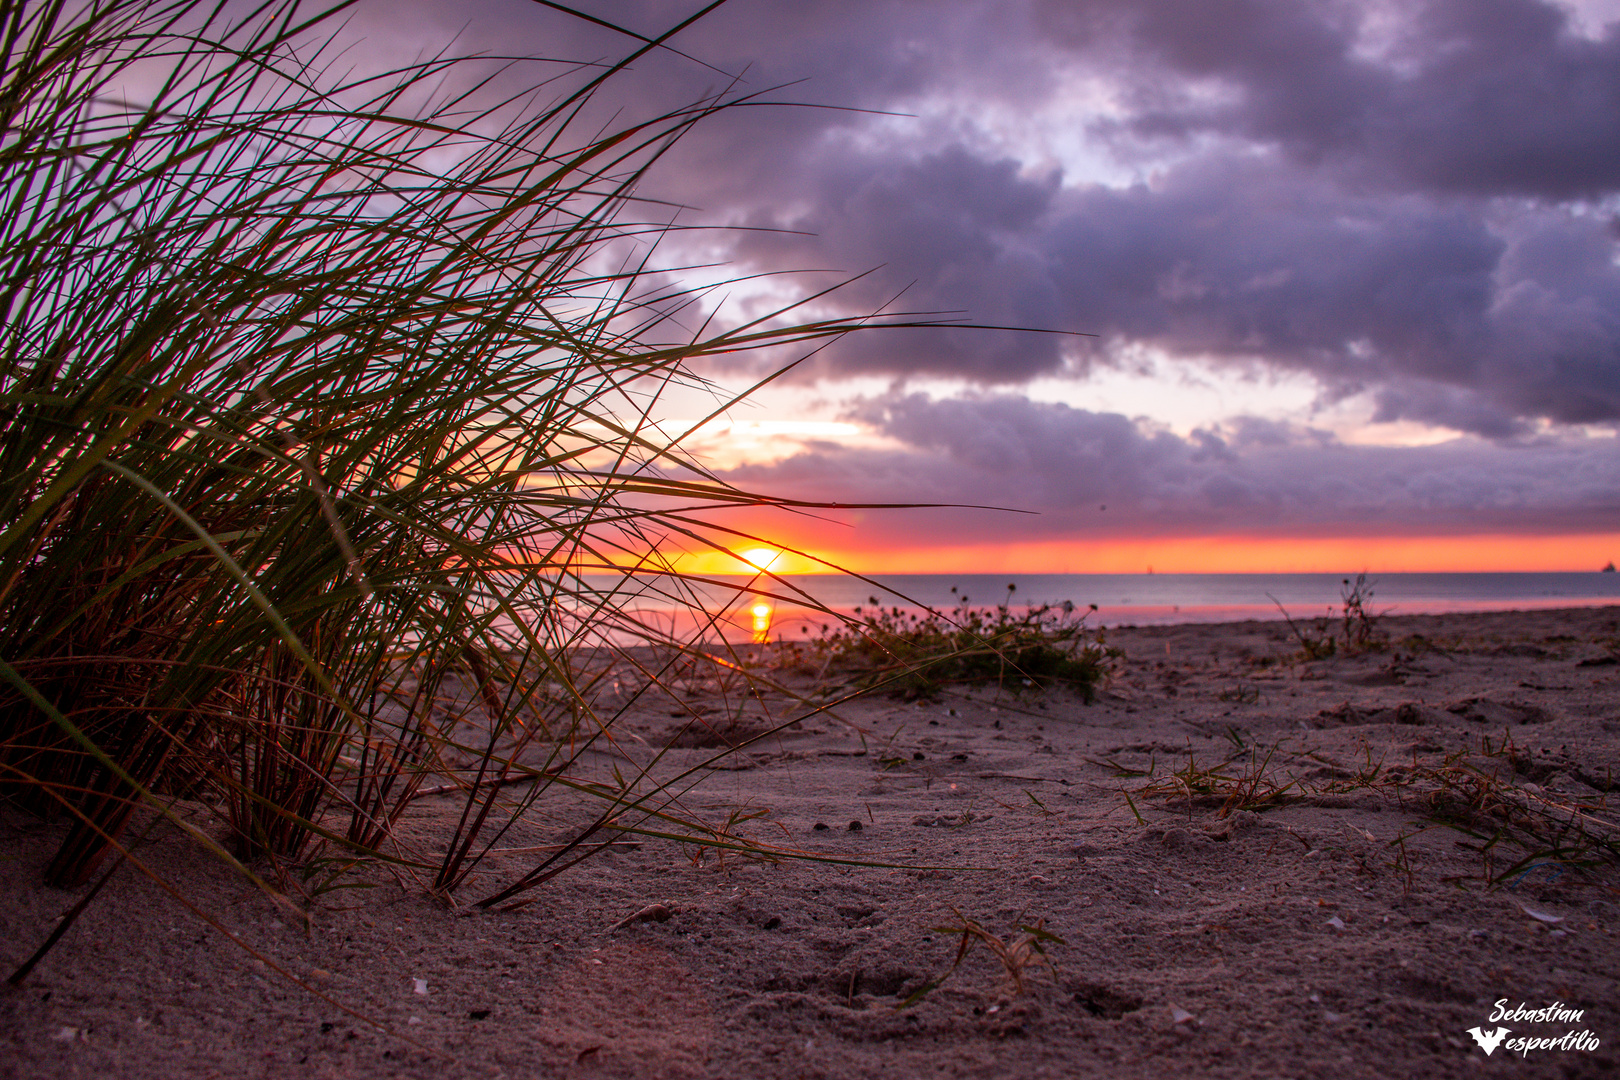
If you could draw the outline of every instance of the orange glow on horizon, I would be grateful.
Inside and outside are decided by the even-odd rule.
[[[874,550],[805,544],[805,550],[843,570],[867,574],[928,573],[1338,573],[1363,570],[1374,572],[1508,572],[1595,571],[1612,560],[1620,560],[1620,533],[1549,536],[1497,535],[1454,536],[1300,537],[1226,535],[1199,537],[1150,537],[1097,540],[1016,541],[1003,544],[913,545]],[[718,552],[675,558],[675,566],[690,573],[733,574],[754,572],[752,550],[741,559]],[[777,575],[836,572],[807,558],[779,551],[768,567]]]
[[[757,546],[733,553],[714,551],[669,556],[671,562],[680,572],[704,575],[748,575],[766,572],[773,574],[803,574],[829,572],[826,567],[809,558],[784,550]]]

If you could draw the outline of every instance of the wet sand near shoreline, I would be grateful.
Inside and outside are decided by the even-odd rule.
[[[256,959],[131,868],[122,871],[21,988],[0,992],[0,1077],[504,1077],[1231,1076],[1605,1076],[1620,1068],[1620,875],[1604,844],[1620,845],[1620,608],[1384,618],[1386,649],[1304,662],[1285,623],[1262,622],[1109,629],[1125,658],[1092,705],[1069,693],[977,690],[916,703],[873,695],[808,718],[713,761],[719,749],[779,724],[786,701],[689,698],[680,710],[649,700],[626,713],[620,746],[630,762],[675,740],[662,762],[703,773],[681,804],[770,844],[843,862],[748,859],[630,834],[507,912],[448,909],[384,872],[315,902],[308,931],[249,884],[200,858],[177,831],[144,849],[152,867],[261,956]],[[0,820],[0,959],[9,971],[30,954],[77,895],[37,884],[60,828],[7,812]],[[490,872],[517,875],[579,819],[558,804],[502,840]],[[462,803],[432,795],[406,834],[428,851]],[[1498,1003],[1580,1011],[1580,1019],[1492,1019]],[[1511,1030],[1488,1056],[1469,1031]],[[1588,1037],[1517,1051],[1510,1040]],[[972,948],[952,971],[965,932]]]

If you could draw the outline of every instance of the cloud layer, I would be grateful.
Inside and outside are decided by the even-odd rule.
[[[778,5],[735,0],[671,41],[687,55],[648,55],[603,106],[645,112],[727,87],[749,92],[805,81],[766,97],[912,114],[911,119],[808,107],[744,109],[699,128],[674,154],[650,191],[697,207],[687,218],[788,232],[709,234],[700,241],[740,272],[799,268],[871,274],[839,295],[848,312],[891,304],[988,323],[1097,334],[1096,340],[985,331],[875,335],[829,349],[812,374],[944,375],[1004,386],[1063,371],[1077,376],[1133,347],[1312,373],[1331,392],[1373,390],[1386,419],[1407,418],[1497,437],[1521,434],[1529,420],[1584,423],[1620,421],[1620,23],[1585,34],[1552,0],[973,0],[943,6],[914,0],[810,0]],[[635,42],[525,0],[485,0],[465,7],[464,46],[582,58],[617,55]],[[668,0],[581,5],[647,35],[678,22],[697,6]],[[405,11],[448,21],[449,10],[394,0],[369,0],[360,23],[381,40],[397,40]],[[827,275],[804,275],[801,289],[822,287]]]
[[[808,0],[780,4],[734,0],[671,42],[687,55],[649,54],[600,107],[637,116],[726,88],[839,108],[745,108],[700,126],[673,152],[643,192],[686,205],[681,221],[741,227],[671,240],[741,275],[797,268],[786,284],[804,294],[864,272],[823,306],[955,313],[972,322],[1093,334],[1086,337],[990,330],[909,331],[855,336],[820,353],[798,376],[826,381],[871,374],[898,380],[893,394],[859,403],[855,415],[895,441],[892,451],[820,449],[736,479],[825,497],[990,502],[1043,510],[1034,531],[1233,528],[1408,529],[1416,516],[1443,529],[1614,531],[1616,443],[1567,426],[1620,424],[1620,28],[1620,4],[1577,0],[1596,23],[1551,0]],[[1083,379],[1148,350],[1200,364],[1308,374],[1327,399],[1369,393],[1380,421],[1410,420],[1470,435],[1429,448],[1361,448],[1249,417],[1181,438],[1119,416],[1027,401],[1020,388],[1034,378]],[[623,54],[630,40],[523,0],[443,5],[364,0],[355,22],[378,48],[443,38],[462,18],[462,46],[587,60]],[[686,0],[589,0],[584,9],[650,35],[697,10]],[[907,390],[908,379],[963,379],[981,392],[941,401]]]
[[[896,394],[862,402],[853,415],[895,440],[894,448],[852,450],[826,444],[777,464],[736,469],[728,478],[749,488],[830,501],[956,502],[1040,512],[1012,524],[1021,539],[1237,534],[1374,536],[1528,532],[1552,535],[1612,531],[1620,509],[1620,440],[1537,440],[1512,446],[1469,438],[1423,447],[1347,446],[1325,433],[1246,418],[1184,437],[1146,428],[1122,416],[1001,394],[938,400],[919,394]],[[963,510],[948,515],[954,543],[1005,539],[1010,521],[1006,516]],[[916,526],[900,514],[888,527],[903,531]]]

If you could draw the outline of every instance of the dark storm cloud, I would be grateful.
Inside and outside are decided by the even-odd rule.
[[[1015,161],[985,161],[958,146],[914,160],[877,157],[847,158],[828,164],[816,178],[809,211],[783,222],[758,214],[752,224],[785,226],[789,235],[752,234],[738,245],[739,254],[762,264],[805,265],[812,259],[845,273],[877,267],[878,271],[838,291],[838,300],[854,309],[918,311],[997,325],[1056,328],[1064,303],[1062,281],[1054,275],[1041,248],[1059,179],[1054,173],[1036,180],[1020,176]],[[871,334],[833,349],[825,364],[843,373],[931,373],[957,375],[985,381],[1020,381],[1061,365],[1060,339],[1041,334],[954,330]]]
[[[1433,196],[1350,193],[1331,183],[1280,171],[1252,158],[1229,160],[1207,158],[1174,169],[1153,187],[1075,192],[1045,233],[1071,318],[1122,340],[1155,344],[1175,354],[1254,358],[1312,372],[1332,386],[1386,388],[1383,419],[1414,418],[1495,436],[1513,433],[1515,416],[1543,416],[1574,423],[1620,417],[1620,279],[1605,222],[1556,210],[1522,210],[1506,223]]]
[[[1574,32],[1568,11],[1547,0],[967,0],[946,4],[916,0],[733,0],[670,43],[717,69],[742,76],[745,90],[808,79],[800,99],[859,108],[903,108],[936,93],[968,91],[999,102],[1038,103],[1065,64],[1103,74],[1121,89],[1125,111],[1112,128],[1157,138],[1213,133],[1282,146],[1303,160],[1370,170],[1422,187],[1559,198],[1602,195],[1620,188],[1620,31],[1612,24],[1593,40]],[[369,0],[367,26],[396,33],[404,26],[445,34],[459,28],[465,42],[495,51],[607,57],[633,43],[525,0],[485,0],[457,5]],[[583,2],[579,8],[651,36],[700,8],[694,0]],[[644,83],[666,99],[696,87],[718,88],[726,81],[716,71],[662,52],[639,63]],[[766,135],[768,151],[842,119],[825,115],[763,119],[751,135]]]
[[[819,356],[806,375],[950,375],[993,386],[1117,361],[1143,344],[1183,357],[1311,372],[1331,395],[1370,391],[1384,419],[1415,419],[1499,438],[1523,437],[1537,419],[1605,423],[1620,419],[1620,281],[1613,221],[1620,188],[1620,27],[1586,38],[1547,0],[962,0],[807,0],[790,4],[735,0],[671,42],[703,63],[664,52],[645,57],[603,108],[659,109],[728,85],[724,71],[741,75],[743,92],[808,79],[772,98],[921,113],[915,122],[809,108],[744,109],[699,126],[643,191],[691,206],[682,219],[811,234],[713,233],[703,239],[740,273],[801,267],[868,275],[834,296],[845,312],[904,309],[959,314],[974,322],[1093,332],[1098,340],[982,331],[881,333],[842,341]],[[457,6],[367,0],[360,22],[381,41],[450,30],[461,19],[466,47],[584,58],[619,55],[633,42],[523,0],[488,0]],[[997,139],[1023,116],[1056,116],[1065,72],[1078,72],[1109,87],[1113,109],[1058,119],[1146,178],[1129,186],[1089,184],[1046,161],[1022,160]],[[648,0],[582,5],[650,35],[694,11],[697,3]],[[798,278],[806,292],[826,285],[826,274]]]
[[[1529,417],[1594,423],[1620,419],[1620,283],[1612,216],[1554,200],[1620,190],[1620,33],[1612,26],[1596,42],[1573,34],[1562,10],[1534,0],[1445,0],[1393,9],[1380,38],[1370,4],[1307,4],[1292,0],[1094,0],[1035,5],[1028,49],[1054,44],[1116,75],[1131,92],[1124,128],[1184,140],[1211,132],[1251,142],[1192,153],[1135,187],[1062,187],[1060,176],[960,146],[857,149],[815,142],[816,154],[795,156],[794,213],[757,205],[747,220],[812,233],[812,238],[743,241],[737,252],[762,264],[882,269],[844,294],[852,309],[873,310],[904,288],[904,309],[961,312],[971,321],[1097,332],[1101,350],[1048,336],[971,332],[876,335],[828,351],[822,373],[944,374],[1004,384],[1089,363],[1130,345],[1153,344],[1176,355],[1254,361],[1315,373],[1334,391],[1374,390],[1382,419],[1411,419],[1502,438],[1523,434]],[[841,68],[840,90],[871,103],[857,69]],[[1026,79],[1009,96],[1040,89]]]
[[[1547,0],[975,0],[946,4],[907,0],[804,0],[789,4],[734,0],[670,43],[721,70],[742,75],[745,90],[804,80],[797,98],[854,108],[904,110],[939,94],[973,94],[993,104],[1040,107],[1068,67],[1103,77],[1116,87],[1124,113],[1110,119],[1074,117],[1097,131],[1180,141],[1209,133],[1282,148],[1301,162],[1423,189],[1550,198],[1599,197],[1620,190],[1620,24],[1610,24],[1595,40],[1576,33],[1566,10]],[[455,8],[374,0],[374,7],[437,12],[436,26],[468,19],[464,36],[481,45],[530,45],[610,55],[630,43],[522,0],[490,0]],[[832,113],[752,117],[745,125],[756,149],[773,156],[785,147],[796,162],[806,134],[852,120]],[[700,5],[682,0],[586,4],[579,6],[649,35],[674,24]],[[662,53],[637,66],[665,99],[682,88],[724,85],[717,72]]]
[[[1321,433],[1252,420],[1184,437],[1143,428],[1123,417],[1005,395],[939,400],[916,394],[897,394],[863,403],[853,415],[901,443],[890,450],[820,450],[772,465],[738,469],[731,478],[754,488],[841,501],[977,503],[1040,513],[1016,522],[1020,537],[1254,532],[1284,535],[1326,528],[1346,534],[1431,535],[1457,531],[1608,531],[1620,509],[1620,447],[1615,440],[1540,441],[1513,447],[1467,439],[1428,447],[1361,447],[1344,445]],[[951,536],[962,543],[995,538],[1008,527],[1006,517],[963,510],[952,515]]]
[[[1210,155],[1170,168],[1149,185],[1059,189],[1054,176],[1022,176],[1011,161],[984,161],[957,147],[911,161],[843,159],[821,176],[812,209],[780,224],[810,235],[752,237],[737,250],[759,263],[886,266],[842,294],[851,306],[874,310],[905,288],[899,305],[912,310],[962,310],[976,322],[1095,331],[1097,343],[1042,335],[956,331],[875,334],[828,352],[823,373],[956,374],[986,383],[1010,382],[1111,357],[1133,345],[1149,344],[1176,355],[1262,363],[1314,373],[1332,388],[1380,390],[1381,419],[1411,418],[1501,438],[1521,432],[1526,415],[1588,423],[1620,417],[1620,274],[1607,221],[1554,209],[1522,209],[1507,221],[1492,221],[1479,208],[1425,195],[1356,192],[1251,155]]]
[[[1106,61],[1132,87],[1136,110],[1118,126],[1143,136],[1184,138],[1199,131],[1277,143],[1309,162],[1332,159],[1424,187],[1557,198],[1604,195],[1620,187],[1620,33],[1612,24],[1597,41],[1573,33],[1567,12],[1543,0],[1418,0],[1395,6],[1377,3],[1303,3],[1287,0],[1041,0],[1037,20],[1055,42]],[[1166,73],[1212,82],[1236,98],[1211,104],[1209,96],[1163,90]],[[1386,29],[1379,20],[1392,14],[1398,21]]]

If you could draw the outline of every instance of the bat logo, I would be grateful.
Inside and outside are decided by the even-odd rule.
[[[1473,1027],[1468,1032],[1487,1056],[1491,1055],[1505,1036],[1511,1030],[1504,1027],[1487,1032],[1478,1027]]]

